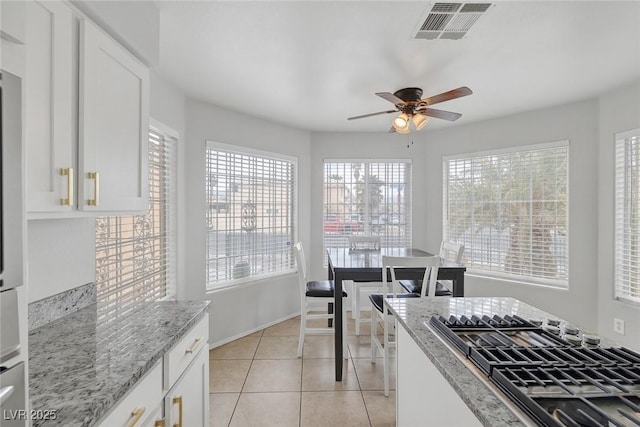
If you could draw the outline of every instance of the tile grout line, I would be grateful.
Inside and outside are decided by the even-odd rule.
[[[252,357],[251,362],[248,369],[242,386],[236,402],[233,409],[232,414],[229,420],[229,423],[227,427],[230,427],[237,409],[240,399],[242,396],[245,385],[248,378],[249,373],[253,364],[257,350],[259,346],[263,336],[264,330],[262,330],[262,334],[260,336]],[[241,359],[237,359],[235,360],[239,360]]]
[[[358,389],[360,393],[367,416],[367,418],[369,422],[369,426],[371,427],[373,426],[369,412],[366,402],[364,398],[364,393],[362,389],[362,385],[361,385],[357,370],[355,366],[355,363],[352,362],[355,377],[358,384]],[[348,350],[350,355],[349,360],[352,361],[352,356],[349,348]]]

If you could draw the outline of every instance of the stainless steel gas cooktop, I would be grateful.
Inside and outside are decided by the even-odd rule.
[[[579,426],[640,426],[640,354],[625,348],[601,347],[598,337],[581,333],[579,329],[570,325],[561,325],[555,320],[526,320],[517,316],[491,316],[432,317],[428,323],[433,329],[474,364],[510,399],[515,403],[540,426],[574,427]]]

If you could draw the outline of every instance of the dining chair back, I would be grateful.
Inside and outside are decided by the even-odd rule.
[[[446,260],[455,262],[461,264],[464,251],[464,245],[445,241],[443,240],[440,245],[439,258],[442,260]],[[401,287],[408,292],[418,293],[422,293],[422,280],[401,280],[400,283]],[[451,287],[451,281],[437,281],[435,288],[435,296],[452,296]]]
[[[425,268],[425,272],[422,281],[423,283],[427,283],[427,286],[422,286],[420,297],[434,297],[436,288],[435,283],[437,279],[438,269],[440,262],[440,256],[416,257],[406,257],[384,256],[382,258],[383,272],[382,276],[384,288],[390,293],[395,296],[401,289],[398,282],[397,275],[397,271],[403,268]],[[387,280],[390,275],[391,281]],[[389,274],[386,274],[387,269]]]
[[[355,334],[360,336],[361,324],[366,323],[371,323],[371,318],[362,317],[362,311],[368,311],[370,305],[365,303],[368,300],[363,299],[363,295],[368,295],[379,290],[380,282],[362,282],[349,280],[343,282],[346,289],[348,289],[351,301],[351,316],[355,323]],[[349,236],[349,250],[353,252],[361,250],[380,250],[381,244],[381,240],[380,236],[366,236],[359,235],[355,236]]]
[[[389,374],[390,350],[396,347],[396,342],[391,340],[391,336],[395,336],[395,318],[384,305],[384,297],[391,298],[418,298],[435,296],[436,282],[440,260],[440,256],[418,257],[404,257],[382,256],[382,286],[380,292],[369,296],[372,307],[371,350],[371,363],[376,363],[377,350],[381,352],[383,356],[384,395],[389,397]],[[397,276],[401,269],[412,269],[421,268],[425,269],[422,281],[423,285],[420,293],[399,293],[400,286]],[[377,326],[380,322],[382,326],[383,333],[382,342],[378,337]]]
[[[334,315],[328,308],[334,301],[334,282],[329,280],[308,281],[306,271],[306,262],[303,247],[301,242],[297,242],[293,248],[294,255],[296,260],[300,295],[301,313],[299,339],[297,353],[297,357],[302,357],[305,336],[308,334],[334,334],[336,324]],[[333,327],[311,327],[307,326],[307,321],[316,319],[333,319]],[[346,304],[342,303],[342,318],[343,348],[346,349]],[[348,294],[344,291],[341,297],[345,298]],[[348,352],[344,352],[344,356],[348,359]]]
[[[443,239],[440,249],[439,256],[443,259],[454,261],[459,264],[461,263],[464,251],[464,245],[445,241]]]
[[[381,240],[380,236],[368,236],[358,235],[356,236],[349,236],[349,249],[353,251],[354,250],[363,250],[367,249],[372,250],[379,250],[381,246]]]

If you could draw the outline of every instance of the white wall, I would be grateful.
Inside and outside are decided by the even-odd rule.
[[[598,212],[599,216],[598,229],[598,324],[600,333],[611,337],[622,344],[640,351],[640,307],[615,300],[613,296],[614,270],[614,221],[615,201],[614,197],[615,181],[615,134],[640,127],[640,81],[608,93],[599,99],[599,174],[598,189],[599,199]],[[625,320],[625,336],[613,332],[613,318],[619,318]]]
[[[186,263],[187,299],[208,299],[212,300],[210,312],[210,344],[216,345],[275,321],[297,314],[300,309],[296,275],[290,274],[253,282],[233,289],[205,294],[205,142],[209,140],[298,157],[299,209],[299,237],[305,246],[309,245],[310,204],[313,199],[310,194],[310,140],[309,133],[241,114],[189,98],[186,103],[186,155],[187,171],[186,208],[189,215],[186,231],[187,238]]]
[[[597,240],[597,180],[597,133],[598,113],[596,100],[590,100],[456,127],[431,133],[423,133],[427,147],[426,165],[427,197],[430,201],[423,218],[427,224],[427,242],[430,247],[435,247],[442,237],[442,158],[449,155],[554,141],[569,140],[569,290],[563,290],[467,276],[465,283],[465,296],[511,296],[595,331],[597,327]]]
[[[29,220],[27,224],[28,264],[28,301],[32,302],[95,281],[95,220],[91,218],[75,219]]]
[[[71,3],[93,20],[146,64],[152,67],[159,63],[159,44],[160,12],[155,3],[150,1],[118,1],[111,0],[107,1],[93,0],[71,0]]]
[[[180,133],[178,191],[179,226],[178,297],[182,299],[212,299],[210,343],[219,343],[296,313],[299,307],[295,275],[259,281],[231,290],[207,294],[204,285],[204,144],[207,139],[295,156],[299,158],[299,237],[308,249],[311,274],[320,278],[327,274],[322,268],[322,202],[316,195],[322,192],[322,159],[327,158],[410,158],[414,160],[413,241],[415,246],[435,251],[441,238],[442,194],[442,156],[459,153],[566,139],[570,139],[570,290],[561,291],[512,283],[467,277],[466,295],[511,295],[599,332],[640,350],[640,312],[637,307],[615,301],[612,296],[613,264],[613,133],[640,126],[640,82],[606,94],[599,99],[434,131],[427,129],[413,135],[415,144],[407,148],[408,137],[384,133],[309,133],[230,111],[195,100],[186,100],[182,92],[152,72],[151,91],[151,116]],[[94,220],[86,219],[34,220],[28,222],[29,302],[94,281]],[[151,64],[157,62],[157,10],[143,18],[134,16],[150,5],[123,9],[124,2],[101,2],[92,11]],[[612,333],[613,317],[626,320],[627,334],[623,337]],[[138,19],[150,19],[150,31],[139,32]]]
[[[427,129],[413,135],[415,143],[407,148],[407,137],[401,135],[361,133],[340,133],[312,134],[312,191],[321,189],[322,177],[322,159],[327,158],[413,158],[413,245],[431,251],[437,251],[442,237],[442,157],[453,154],[563,140],[570,140],[570,174],[569,181],[570,207],[570,233],[569,250],[570,286],[568,291],[483,279],[467,276],[465,283],[465,296],[507,295],[515,297],[596,331],[597,327],[597,267],[595,262],[597,254],[597,194],[593,189],[597,187],[597,130],[598,112],[596,100],[592,100],[503,118],[433,131]],[[314,198],[312,204],[313,272],[323,275],[320,262],[322,258],[321,200]]]

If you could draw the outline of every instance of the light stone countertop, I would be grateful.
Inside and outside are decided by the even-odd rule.
[[[424,324],[432,317],[440,315],[447,318],[451,315],[517,315],[525,319],[536,319],[540,320],[553,319],[561,320],[561,326],[568,323],[559,318],[513,298],[503,297],[461,297],[457,298],[443,297],[430,298],[394,299],[385,297],[385,302],[399,322],[476,416],[483,425],[493,427],[535,425],[521,411],[513,409],[513,405],[504,403],[507,398],[496,389],[489,387],[474,374],[472,370],[459,359],[462,355],[456,353],[455,349],[444,344],[440,337]]]
[[[193,326],[204,316],[209,305],[209,301],[161,301],[143,303],[121,314],[116,307],[93,304],[29,332],[29,386],[31,410],[55,411],[56,420],[33,420],[33,427],[46,426],[84,427],[94,425],[152,366]]]

